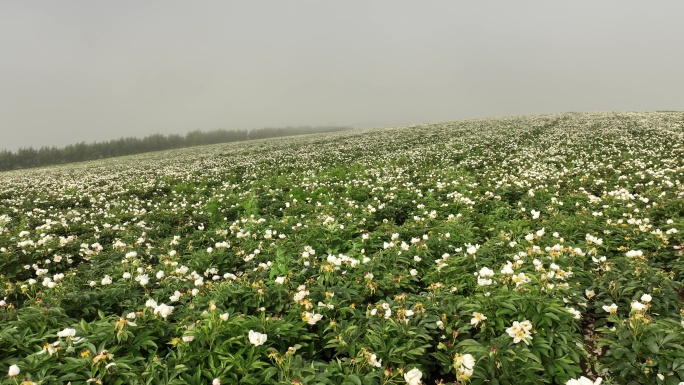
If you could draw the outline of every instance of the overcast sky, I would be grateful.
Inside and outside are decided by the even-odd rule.
[[[499,116],[574,111],[625,111],[684,110],[684,1],[478,1],[322,0],[300,1],[128,1],[28,1],[0,0],[0,149],[88,142],[159,133],[184,133],[191,130],[254,128],[295,125],[348,125],[369,127]]]

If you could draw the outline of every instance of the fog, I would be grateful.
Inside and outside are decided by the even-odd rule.
[[[60,146],[81,141],[90,142],[157,133],[184,133],[191,130],[238,129],[308,125],[386,126],[485,117],[575,111],[629,111],[684,110],[684,22],[684,2],[678,1],[444,1],[355,0],[335,1],[102,1],[83,0],[77,1],[0,1],[0,149],[16,150],[20,147]]]

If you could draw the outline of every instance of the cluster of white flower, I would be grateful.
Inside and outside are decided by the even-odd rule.
[[[603,244],[603,240],[590,234],[586,234],[585,238],[588,244],[602,245]]]
[[[491,279],[494,275],[494,271],[486,267],[482,267],[479,272],[476,273],[477,278],[478,276],[477,283],[480,286],[487,286],[492,285],[492,279]]]
[[[310,305],[308,298],[307,298],[309,294],[309,290],[307,290],[305,285],[302,285],[298,286],[297,291],[293,296],[293,300],[297,303],[305,306],[308,308]]]
[[[145,304],[145,306],[153,309],[153,314],[158,315],[165,319],[173,312],[174,306],[170,306],[162,303],[163,304],[158,305],[154,299],[148,299]]]
[[[514,321],[511,327],[507,328],[506,331],[511,338],[513,338],[514,343],[524,342],[525,344],[529,345],[531,341],[532,337],[531,332],[533,327],[530,321],[526,320],[522,322]]]
[[[453,363],[454,367],[457,371],[457,379],[462,382],[467,381],[473,374],[476,361],[474,357],[470,354],[459,354],[457,353],[454,357]]]

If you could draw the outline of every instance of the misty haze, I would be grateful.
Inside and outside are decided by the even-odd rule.
[[[0,133],[0,148],[14,151],[21,147],[58,146],[156,134],[184,134],[192,130],[243,129],[295,126],[330,126],[375,127],[488,117],[574,111],[633,111],[682,110],[684,99],[680,85],[684,83],[684,29],[679,19],[684,7],[679,1],[664,1],[655,6],[636,1],[577,2],[557,4],[542,1],[494,2],[438,1],[428,2],[392,1],[204,2],[200,5],[182,1],[53,2],[39,1],[0,3]]]

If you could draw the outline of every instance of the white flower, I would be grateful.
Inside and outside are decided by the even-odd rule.
[[[506,264],[500,272],[501,274],[510,275],[514,274],[513,266],[511,262],[507,262]]]
[[[646,306],[638,301],[634,301],[631,305],[631,309],[634,311],[643,311],[645,307]]]
[[[467,368],[471,370],[472,370],[476,362],[474,358],[471,354],[464,354],[462,358],[463,358],[463,362],[462,365]]]
[[[144,286],[148,284],[149,282],[149,278],[147,274],[141,274],[136,277],[136,281],[138,281],[141,286]]]
[[[454,366],[457,367],[463,366],[464,367],[472,370],[476,362],[474,358],[471,354],[456,354],[455,358],[454,359]]]
[[[414,368],[404,374],[404,378],[407,384],[410,385],[417,385],[421,383],[422,373],[419,369],[415,368]]]
[[[630,250],[625,253],[625,255],[629,258],[642,257],[643,255],[643,251],[639,250]]]
[[[229,319],[229,315],[228,313],[224,313],[220,315],[220,319],[223,321],[227,321]]]
[[[581,312],[577,310],[572,307],[568,308],[567,307],[567,311],[572,314],[573,314],[575,319],[581,319]]]
[[[184,342],[190,342],[194,340],[194,336],[190,336],[192,335],[188,336],[183,336],[182,339]]]
[[[462,380],[466,380],[470,378],[473,375],[474,371],[472,368],[468,368],[464,366],[460,366],[458,369],[457,379]]]
[[[61,338],[70,338],[75,336],[77,330],[69,328],[65,328],[65,329],[57,333],[57,336]]]
[[[641,301],[648,303],[650,303],[652,299],[652,296],[648,294],[643,294],[640,299],[641,299]]]
[[[513,282],[518,286],[524,283],[526,283],[530,281],[530,278],[525,275],[525,273],[521,273],[523,272],[520,273],[511,277],[512,281]]]
[[[476,312],[473,313],[473,317],[471,320],[471,325],[475,326],[475,327],[479,325],[482,321],[486,320],[487,318],[484,314]]]
[[[519,321],[514,321],[512,326],[505,330],[512,339],[513,337],[514,343],[524,342],[528,346],[531,338],[531,332],[532,326],[529,321],[517,322]]]
[[[20,368],[16,365],[12,365],[9,367],[8,376],[10,377],[14,377],[20,374]]]
[[[371,354],[369,358],[369,363],[370,361],[371,366],[377,367],[381,367],[382,365],[382,359],[377,359],[377,358],[376,354]]]
[[[306,322],[310,325],[314,325],[318,322],[324,317],[322,316],[324,315],[311,312],[304,312],[304,314],[302,318],[302,320]]]
[[[104,275],[106,276],[101,280],[101,284],[104,285],[108,285],[112,283],[112,277],[108,275]]]
[[[158,314],[162,316],[162,318],[167,318],[172,312],[174,308],[173,306],[170,306],[162,303],[161,305],[157,306],[154,310],[154,315]]]
[[[129,279],[131,278],[131,274],[128,272],[124,272],[122,276],[123,279]]]
[[[175,291],[174,294],[169,297],[169,298],[171,302],[175,302],[179,301],[180,297],[181,297],[182,293],[178,291]]]
[[[221,382],[219,378],[215,378],[214,380],[213,378],[212,385],[221,385]]]
[[[284,284],[285,281],[285,277],[284,276],[280,276],[275,279],[275,283],[280,284],[280,285]]]
[[[614,303],[613,303],[609,306],[605,305],[601,308],[606,312],[612,314],[616,314],[617,312],[618,306]]]
[[[595,294],[594,290],[585,289],[585,294],[588,300],[589,299],[594,298]]]
[[[302,289],[303,290],[299,290],[293,297],[294,301],[296,302],[300,302],[302,301],[308,296],[309,292],[308,290]]]
[[[148,299],[145,304],[145,307],[156,308],[158,306],[156,301],[153,299]]]
[[[411,269],[410,271],[410,275],[413,276],[417,276],[418,272],[416,269]]]
[[[566,382],[566,385],[600,385],[602,381],[602,378],[600,377],[595,381],[593,381],[586,377],[582,376],[578,379],[571,379]]]
[[[267,339],[267,335],[251,330],[249,332],[249,342],[255,346],[259,346],[265,343]]]
[[[474,357],[470,354],[456,354],[453,362],[454,366],[457,370],[457,379],[460,381],[468,380],[472,375],[474,371],[473,368],[476,362]]]
[[[495,276],[494,275],[494,271],[486,267],[484,267],[475,275],[478,277],[477,282],[479,286],[487,286],[492,284],[492,280],[488,278]]]
[[[136,317],[136,313],[134,312],[129,312],[126,316],[127,319],[135,319]]]

